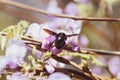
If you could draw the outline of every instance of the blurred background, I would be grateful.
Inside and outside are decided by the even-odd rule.
[[[56,8],[54,7],[57,7],[56,13],[61,13],[65,14],[78,16],[85,17],[110,17],[119,18],[120,16],[120,0],[56,0],[58,3],[54,2],[55,0],[14,0],[12,1],[17,1],[21,3],[22,3],[38,8],[53,12]],[[95,49],[105,50],[120,51],[120,22],[95,21],[82,21],[82,28],[80,33],[86,36],[82,39],[83,44],[85,43],[86,45],[82,47],[85,47]],[[48,21],[49,21],[48,16],[47,16],[30,11],[29,11],[19,8],[3,4],[0,3],[0,30],[1,30],[8,26],[16,24],[21,20],[26,20],[32,23],[33,22],[42,23]],[[113,67],[111,68],[115,68],[116,65],[118,66],[118,69],[116,69],[116,73],[113,71],[114,74],[118,74],[120,75],[120,65],[119,60],[120,62],[120,57],[116,56],[115,57],[107,56],[101,57],[100,55],[100,58],[97,58],[104,62],[111,62],[110,64],[115,66]],[[95,72],[97,70],[102,73],[100,68],[98,68],[94,67],[93,71]],[[114,64],[116,61],[119,63]],[[106,58],[104,61],[103,58]],[[114,63],[112,64],[112,61]],[[97,72],[96,72],[96,73],[100,74]],[[51,9],[50,7],[51,5]]]

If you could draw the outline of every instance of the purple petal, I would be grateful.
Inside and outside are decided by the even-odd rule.
[[[74,0],[74,1],[82,3],[87,3],[91,0]]]
[[[16,39],[12,39],[8,41],[8,46],[6,50],[6,57],[13,57],[13,56],[17,58],[24,58],[26,54],[27,50],[26,45],[21,41]]]
[[[62,13],[62,9],[59,7],[58,6],[57,1],[55,0],[51,0],[48,5],[47,11],[49,12],[56,13]]]
[[[93,73],[98,74],[96,75],[100,75],[104,72],[102,72],[102,68],[98,66],[96,66],[91,69]]]
[[[38,77],[40,78],[36,78],[36,80],[47,80],[47,78],[45,77]]]
[[[61,50],[63,49],[58,49],[55,47],[53,47],[49,50],[53,53],[51,54],[57,54],[63,51]]]
[[[40,28],[41,26],[40,25],[36,23],[32,23],[29,27],[26,34],[27,34],[34,38],[34,39],[38,39],[39,41],[40,37]]]
[[[120,64],[120,58],[118,57],[113,57],[109,60],[108,65],[108,66],[110,70],[113,75],[117,75],[120,71],[120,66],[119,68]]]
[[[36,53],[36,57],[39,58],[41,57],[43,53],[41,51],[37,50]]]
[[[73,44],[72,46],[72,50],[75,51],[80,51],[80,47],[77,45]]]
[[[7,63],[7,62],[4,56],[0,56],[0,61],[1,59],[0,64],[0,72],[6,67]]]
[[[78,16],[79,12],[77,8],[77,5],[76,4],[71,2],[72,3],[67,4],[67,6],[65,8],[65,12],[66,14]]]
[[[84,35],[81,35],[79,39],[80,45],[83,47],[87,47],[89,43],[89,42],[88,38]]]
[[[53,43],[55,39],[55,36],[51,36],[47,38],[42,42],[42,44],[41,48],[48,50],[49,50],[53,47]]]
[[[7,75],[6,79],[9,80],[29,80],[29,78],[25,76],[25,75],[20,72],[15,72],[17,73],[13,73],[12,75]]]
[[[7,64],[11,69],[15,69],[18,65],[18,59],[13,57],[12,60],[10,56],[10,58],[6,57],[8,58],[5,60],[7,60]]]
[[[66,29],[71,32],[75,34],[79,34],[81,30],[82,26],[82,21],[77,21],[70,19],[66,19],[65,24]]]
[[[48,73],[53,73],[55,70],[53,66],[48,64],[46,64],[45,67]]]
[[[59,62],[51,58],[47,60],[47,63],[59,68],[64,68],[65,66],[65,64]]]
[[[72,80],[69,76],[63,73],[59,72],[56,72],[52,74],[48,77],[48,80]]]
[[[34,39],[41,40],[41,41],[49,36],[50,35],[43,30],[45,28],[46,29],[50,29],[50,27],[48,23],[44,23],[39,25],[40,24],[34,23],[30,25],[28,29],[26,34],[27,34],[34,38]]]
[[[15,39],[12,39],[8,41],[8,46],[6,50],[6,54],[5,57],[7,61],[9,66],[13,67],[13,64],[14,66],[18,64],[18,62],[23,61],[24,56],[25,57],[27,50],[27,49],[24,43],[19,40]],[[12,63],[12,64],[11,65],[11,63]]]

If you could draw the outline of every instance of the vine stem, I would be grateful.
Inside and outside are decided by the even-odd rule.
[[[114,56],[112,55],[116,56],[114,55],[119,56],[120,56],[120,51],[114,51],[100,50],[93,49],[85,48],[81,48],[81,50],[79,51],[73,51],[71,47],[65,46],[67,47],[64,47],[65,50],[69,50],[69,51],[81,53],[85,54],[89,54],[96,55],[96,54],[101,55],[109,55]],[[22,35],[21,40],[26,41],[31,41],[27,43],[30,44],[28,43],[35,45],[33,44],[38,45],[39,43],[39,46],[42,45],[42,42],[38,40],[32,39],[34,38],[30,38],[23,36]]]
[[[12,6],[20,8],[31,11],[39,13],[45,15],[53,16],[57,17],[66,18],[77,20],[81,20],[92,21],[111,21],[120,22],[120,18],[110,18],[106,17],[102,18],[98,17],[80,17],[67,15],[63,14],[51,13],[41,9],[30,6],[22,3],[17,2],[10,0],[0,0],[0,3]]]

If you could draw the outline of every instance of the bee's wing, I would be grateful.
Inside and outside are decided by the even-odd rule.
[[[43,29],[44,31],[51,35],[55,35],[58,34],[52,31],[47,29]]]
[[[74,36],[78,36],[80,34],[69,34],[71,35],[67,35],[67,38]]]

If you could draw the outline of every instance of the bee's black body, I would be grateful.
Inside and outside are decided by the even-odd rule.
[[[58,49],[60,49],[64,47],[66,43],[65,42],[67,39],[67,37],[75,36],[79,34],[75,34],[67,35],[66,34],[61,32],[57,34],[57,33],[54,32],[47,29],[45,29],[43,30],[52,35],[55,35],[56,38],[54,42],[55,45],[54,46]]]
[[[64,33],[59,33],[56,35],[55,46],[58,50],[59,49],[63,47],[64,45],[65,47],[65,42],[67,39],[67,35]]]

